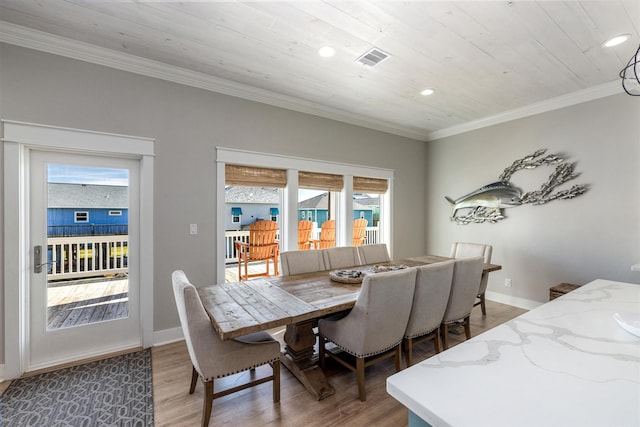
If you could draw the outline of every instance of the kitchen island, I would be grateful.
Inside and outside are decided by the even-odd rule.
[[[640,426],[640,338],[624,329],[613,317],[616,312],[628,318],[640,312],[640,285],[603,280],[596,280],[570,293],[545,304],[495,328],[387,378],[387,392],[409,409],[409,426],[492,426],[496,427],[547,426],[617,426]]]

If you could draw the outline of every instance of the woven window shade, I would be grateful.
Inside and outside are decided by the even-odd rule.
[[[278,169],[260,168],[247,166],[233,165],[227,164],[225,167],[225,185],[232,185],[254,187],[261,187],[284,188],[286,185],[286,171]]]
[[[298,173],[298,187],[300,188],[321,190],[336,191],[341,191],[343,188],[343,175],[326,174],[300,171]]]
[[[380,179],[363,177],[353,177],[353,192],[372,193],[386,193],[388,189],[388,180],[384,179]]]

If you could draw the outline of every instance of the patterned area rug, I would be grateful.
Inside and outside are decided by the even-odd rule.
[[[137,352],[13,381],[0,399],[0,426],[81,426],[85,427],[104,426],[153,426],[153,410],[151,349]]]

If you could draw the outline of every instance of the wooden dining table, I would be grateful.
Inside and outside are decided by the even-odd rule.
[[[285,347],[281,361],[301,382],[316,399],[320,400],[332,395],[335,391],[318,365],[315,350],[316,336],[313,330],[320,318],[349,310],[354,306],[360,291],[361,283],[344,283],[331,280],[328,270],[309,273],[265,278],[206,286],[198,289],[199,295],[216,331],[223,340],[233,339],[247,334],[284,326],[286,330],[284,336]],[[444,261],[452,258],[430,255],[424,255],[384,264],[412,267]],[[483,275],[501,269],[500,265],[484,263]],[[373,272],[373,266],[355,266],[351,269]]]

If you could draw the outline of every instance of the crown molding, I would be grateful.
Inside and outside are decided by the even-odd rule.
[[[337,109],[333,109],[319,104],[261,89],[178,67],[74,40],[2,21],[0,21],[0,42],[11,44],[62,56],[137,74],[156,78],[231,96],[274,106],[384,132],[422,141],[426,139],[427,132],[404,127]]]
[[[430,141],[471,131],[542,113],[551,111],[566,107],[617,94],[622,93],[623,89],[618,79],[610,82],[588,88],[512,110],[444,129],[438,131],[432,132],[427,135],[427,141]]]
[[[138,74],[278,107],[421,141],[431,141],[538,114],[570,106],[623,92],[621,85],[617,80],[519,108],[447,128],[432,132],[405,127],[322,105],[197,72],[78,41],[2,21],[0,21],[0,42],[11,44]]]

